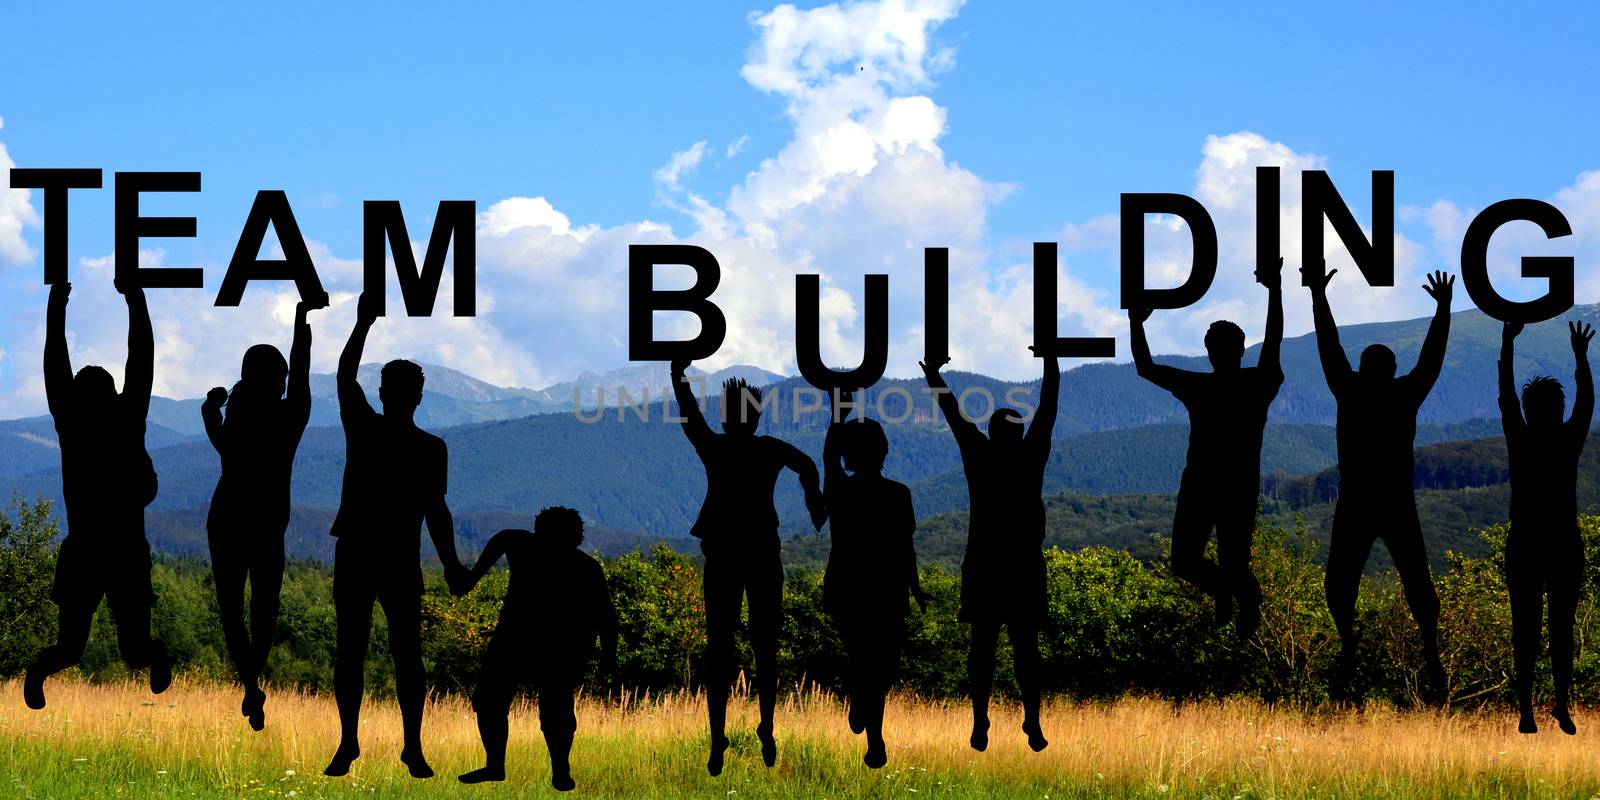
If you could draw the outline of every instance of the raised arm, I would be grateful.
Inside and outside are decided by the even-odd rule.
[[[1258,269],[1256,273],[1257,281],[1268,290],[1268,308],[1265,334],[1257,365],[1259,369],[1281,376],[1280,354],[1284,325],[1284,319],[1281,284],[1282,259],[1280,257],[1276,269]]]
[[[939,371],[943,364],[930,364],[918,362],[924,373],[927,384],[936,396],[938,406],[960,448],[964,450],[982,440],[983,436],[975,423],[968,419],[961,413],[959,401],[951,391]]]
[[[1595,399],[1593,377],[1587,354],[1589,345],[1595,335],[1595,328],[1582,322],[1569,322],[1569,329],[1576,365],[1575,377],[1576,391],[1569,423],[1574,428],[1582,435],[1586,436],[1590,426]]]
[[[1137,374],[1141,377],[1170,392],[1176,393],[1181,389],[1188,371],[1154,362],[1147,340],[1144,324],[1152,314],[1152,310],[1147,308],[1136,309],[1130,308],[1128,312],[1130,323],[1130,345]]]
[[[358,381],[358,374],[365,343],[369,332],[376,319],[376,298],[363,293],[358,300],[356,322],[340,358],[337,373],[337,390],[342,419],[358,412],[368,415],[375,414]]]
[[[836,486],[847,477],[842,462],[842,454],[845,418],[835,410],[825,437],[823,456],[823,464],[824,492]],[[848,390],[839,394],[840,405],[851,403],[852,394]]]
[[[1338,269],[1328,271],[1320,261],[1316,267],[1302,266],[1301,272],[1312,295],[1314,324],[1319,354],[1326,381],[1330,389],[1337,395],[1349,381],[1352,372],[1348,359],[1339,340],[1339,335],[1326,294],[1327,285]]]
[[[311,400],[309,381],[309,367],[312,337],[306,314],[313,308],[307,302],[301,301],[297,306],[290,354],[287,387],[287,399],[293,412],[294,429],[303,430],[310,416]]]
[[[688,360],[673,360],[671,367],[671,377],[675,398],[679,407],[679,414],[683,419],[682,425],[686,435],[696,447],[711,440],[715,435],[706,421],[698,400],[691,389],[686,377],[686,371],[690,363]]]
[[[71,393],[73,376],[66,342],[65,329],[66,308],[71,289],[71,283],[61,282],[51,286],[48,300],[46,334],[43,356],[43,368],[47,402],[52,415],[58,416],[67,410]]]
[[[1024,440],[1035,448],[1043,448],[1048,453],[1054,425],[1058,415],[1061,375],[1059,359],[1053,355],[1044,359],[1044,367],[1038,406]]]
[[[123,293],[128,307],[129,321],[127,355],[122,396],[134,418],[143,421],[147,417],[152,392],[154,347],[152,324],[143,288],[138,286],[122,286],[119,281],[117,288]]]
[[[1442,370],[1450,324],[1450,308],[1455,278],[1441,271],[1436,271],[1427,277],[1428,283],[1422,287],[1436,302],[1436,310],[1423,343],[1417,364],[1408,377],[1413,378],[1420,395],[1418,402],[1427,395]]]
[[[1514,349],[1514,340],[1523,328],[1523,323],[1507,321],[1503,323],[1501,348],[1498,364],[1498,402],[1501,413],[1503,431],[1508,439],[1520,433],[1525,424],[1519,400],[1516,393],[1513,367]]]

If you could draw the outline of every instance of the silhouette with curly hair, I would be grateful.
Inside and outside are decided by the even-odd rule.
[[[551,786],[561,792],[575,788],[568,759],[575,734],[574,694],[593,655],[596,638],[601,642],[601,674],[614,673],[618,622],[602,568],[596,560],[578,549],[583,539],[583,519],[574,509],[556,506],[543,509],[535,519],[533,531],[508,528],[491,537],[467,579],[454,589],[457,595],[464,595],[504,556],[510,568],[510,583],[495,630],[488,646],[472,702],[486,756],[485,767],[458,776],[462,784],[504,780],[510,708],[520,685],[532,685],[538,694],[539,720],[551,763]]]
[[[1537,733],[1532,700],[1534,669],[1541,647],[1541,619],[1548,594],[1550,652],[1555,689],[1553,716],[1566,734],[1576,734],[1569,707],[1573,668],[1575,617],[1582,587],[1585,555],[1577,524],[1577,465],[1588,435],[1594,404],[1594,385],[1587,353],[1595,328],[1582,322],[1569,322],[1570,342],[1576,363],[1575,380],[1577,390],[1570,417],[1564,421],[1565,395],[1559,380],[1538,375],[1524,384],[1520,404],[1514,389],[1514,338],[1522,331],[1522,323],[1505,322],[1498,370],[1499,402],[1509,460],[1511,489],[1510,524],[1505,553],[1505,572],[1511,607],[1516,692],[1520,717],[1519,732]]]

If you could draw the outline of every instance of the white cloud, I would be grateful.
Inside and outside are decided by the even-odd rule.
[[[695,169],[703,160],[707,142],[701,139],[686,150],[674,152],[668,164],[658,169],[654,175],[655,181],[668,190],[677,191],[681,189],[680,180]]]
[[[31,203],[30,190],[10,187],[10,171],[15,165],[4,144],[0,142],[0,266],[11,265],[24,265],[32,262],[35,255],[23,238],[23,228],[39,228],[41,224],[40,216]],[[0,118],[0,129],[4,128],[4,121]]]
[[[731,158],[743,152],[748,146],[750,142],[750,138],[748,133],[739,137],[727,145],[725,151],[725,158]]]

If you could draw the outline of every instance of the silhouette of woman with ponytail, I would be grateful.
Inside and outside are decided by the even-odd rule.
[[[241,713],[256,732],[263,729],[265,695],[259,683],[276,631],[285,554],[284,537],[290,510],[290,480],[295,453],[310,415],[309,365],[311,337],[307,312],[326,305],[326,299],[315,305],[302,300],[297,307],[289,362],[274,345],[258,344],[248,349],[243,357],[240,378],[231,391],[213,387],[200,409],[206,432],[221,461],[221,474],[213,495],[207,519],[209,548],[224,641],[244,691]],[[251,589],[249,624],[245,622],[244,595],[247,580]]]
[[[850,406],[851,393],[844,392],[836,406],[824,447],[824,496],[830,521],[831,546],[823,583],[824,603],[838,630],[848,658],[849,725],[853,733],[867,732],[868,744],[863,760],[869,768],[881,768],[887,761],[882,729],[886,695],[895,678],[905,633],[908,595],[925,609],[927,595],[921,590],[912,538],[916,526],[910,491],[905,485],[884,477],[882,472],[889,445],[881,424],[863,417],[845,422],[838,409]]]
[[[1594,403],[1593,380],[1587,353],[1595,328],[1580,322],[1569,323],[1570,341],[1576,363],[1575,380],[1577,391],[1570,418],[1563,422],[1565,398],[1561,384],[1549,376],[1534,377],[1524,385],[1520,403],[1515,392],[1513,369],[1514,339],[1522,331],[1523,323],[1505,322],[1499,364],[1499,401],[1509,460],[1511,489],[1510,528],[1506,543],[1505,570],[1511,606],[1516,691],[1520,715],[1519,732],[1537,733],[1532,700],[1533,675],[1540,648],[1544,598],[1548,593],[1550,653],[1556,694],[1552,715],[1566,734],[1577,733],[1568,708],[1573,667],[1575,615],[1582,585],[1585,553],[1577,525],[1576,483],[1579,459],[1588,434]]]

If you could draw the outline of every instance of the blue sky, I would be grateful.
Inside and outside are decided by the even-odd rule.
[[[15,165],[104,167],[108,189],[73,195],[74,363],[120,362],[121,323],[102,263],[112,250],[110,172],[165,168],[204,172],[202,193],[146,199],[147,211],[198,216],[198,238],[145,242],[160,263],[207,266],[207,288],[154,299],[162,351],[157,391],[192,397],[237,375],[237,357],[252,340],[287,342],[286,291],[254,285],[241,309],[208,308],[256,189],[285,188],[338,306],[315,317],[318,368],[330,367],[349,325],[347,304],[359,287],[361,200],[402,200],[416,240],[425,236],[438,199],[476,199],[480,212],[480,318],[384,321],[369,356],[409,355],[453,365],[498,382],[538,386],[625,361],[618,271],[628,242],[669,238],[707,245],[736,279],[719,296],[739,337],[714,359],[792,371],[792,273],[825,273],[824,350],[843,365],[858,354],[860,273],[889,270],[893,283],[891,371],[904,375],[920,352],[920,247],[944,244],[956,249],[953,298],[982,294],[966,324],[954,313],[956,366],[1016,377],[1038,370],[1025,353],[1029,242],[1063,241],[1063,332],[1126,334],[1115,294],[1114,216],[1120,191],[1184,191],[1207,202],[1223,233],[1223,276],[1199,307],[1159,316],[1151,331],[1159,350],[1195,352],[1204,322],[1228,314],[1259,336],[1260,301],[1233,243],[1249,241],[1252,208],[1224,210],[1230,179],[1263,162],[1326,167],[1364,221],[1369,169],[1396,169],[1401,286],[1387,291],[1345,284],[1351,321],[1422,315],[1426,298],[1408,279],[1431,265],[1454,269],[1461,227],[1475,209],[1509,196],[1556,200],[1580,232],[1556,251],[1579,256],[1579,302],[1600,301],[1600,282],[1585,283],[1584,253],[1600,254],[1600,190],[1579,177],[1600,165],[1594,149],[1592,7],[1468,10],[1448,4],[1269,8],[1226,4],[955,4],[941,0],[794,10],[762,4],[477,4],[447,11],[421,5],[310,4],[265,11],[189,3],[143,9],[40,2],[8,9],[7,75],[0,79],[0,144]],[[0,415],[38,412],[37,351],[43,305],[38,192],[0,202]],[[1183,260],[1182,235],[1152,239],[1153,277]],[[1301,294],[1289,294],[1291,334],[1310,327]],[[1501,262],[1534,245],[1524,231],[1502,243]],[[20,246],[4,246],[6,212],[20,227]],[[1286,231],[1286,253],[1297,253],[1298,231]],[[678,175],[662,171],[681,152]]]

